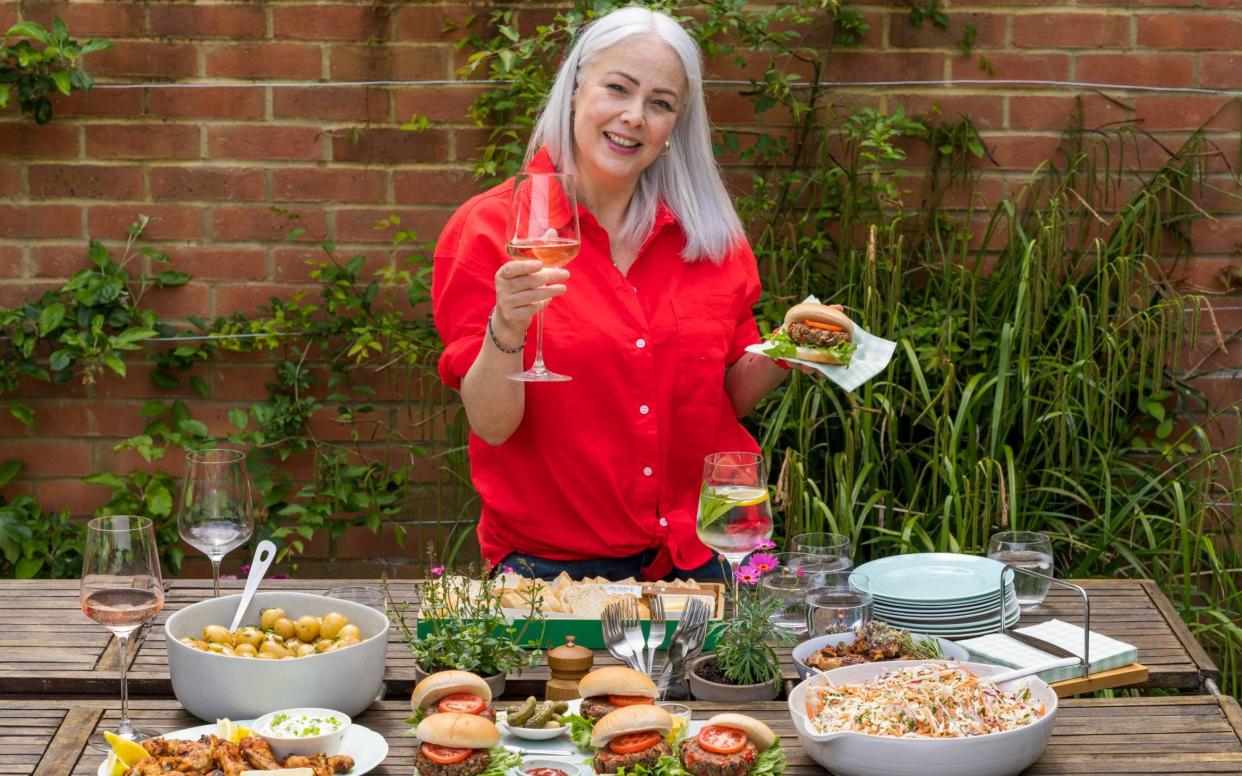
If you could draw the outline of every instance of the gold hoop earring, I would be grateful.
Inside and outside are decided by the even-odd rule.
[[[666,141],[663,149],[658,156],[665,157],[669,156],[671,148],[671,143],[668,141]]]

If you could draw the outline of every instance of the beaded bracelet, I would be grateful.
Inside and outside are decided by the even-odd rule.
[[[515,354],[523,351],[526,343],[526,336],[524,333],[521,343],[517,346],[513,348],[509,348],[503,345],[497,337],[493,327],[493,319],[495,308],[494,306],[488,315],[487,328],[490,337],[494,345],[502,352],[509,354]]]

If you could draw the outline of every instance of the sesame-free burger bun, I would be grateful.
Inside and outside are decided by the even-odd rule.
[[[481,677],[469,672],[457,670],[448,670],[430,674],[416,685],[411,695],[411,709],[427,708],[446,696],[458,692],[466,692],[481,696],[485,702],[490,703],[492,699],[491,689]]]
[[[737,729],[743,731],[760,752],[765,751],[771,747],[776,741],[776,735],[765,723],[750,716],[734,713],[722,713],[714,716],[705,722],[705,726],[717,725]]]
[[[417,725],[416,736],[421,742],[446,747],[478,749],[489,749],[498,745],[500,740],[500,733],[496,725],[488,719],[478,715],[450,712],[427,716]]]
[[[810,321],[840,326],[852,339],[854,332],[854,322],[842,312],[826,305],[815,303],[801,303],[793,306],[785,313],[784,324],[796,323]]]
[[[591,737],[591,745],[597,748],[603,747],[617,737],[631,733],[653,730],[665,735],[672,729],[672,718],[667,711],[657,706],[649,704],[637,704],[620,708],[607,714],[596,722]]]
[[[654,682],[646,675],[633,669],[621,666],[611,666],[592,671],[584,676],[579,683],[579,694],[584,698],[608,695],[644,696],[654,699],[659,698],[659,692]]]

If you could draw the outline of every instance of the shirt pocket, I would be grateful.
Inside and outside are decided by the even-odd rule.
[[[724,400],[724,381],[725,365],[733,324],[733,296],[717,295],[685,295],[674,298],[671,303],[678,323],[674,350],[678,359],[674,404],[682,411],[678,414],[690,414],[694,422],[706,421],[719,412],[720,403]]]

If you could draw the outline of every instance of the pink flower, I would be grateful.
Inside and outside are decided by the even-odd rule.
[[[801,577],[805,575],[805,570],[801,567],[796,567],[794,570],[796,575]]]
[[[751,556],[749,560],[750,565],[762,575],[772,571],[780,565],[778,559],[772,555],[765,553],[756,553]]]
[[[507,565],[501,566],[502,573],[507,574],[514,574],[515,572],[514,567]]]
[[[757,583],[762,575],[754,566],[748,565],[743,565],[734,572],[735,578],[740,582],[747,585],[753,585]]]
[[[755,549],[762,550],[771,550],[776,548],[776,543],[770,540],[764,539]]]
[[[430,569],[430,573],[435,577],[439,577],[443,575],[445,571],[445,565],[440,565],[434,567]]]

